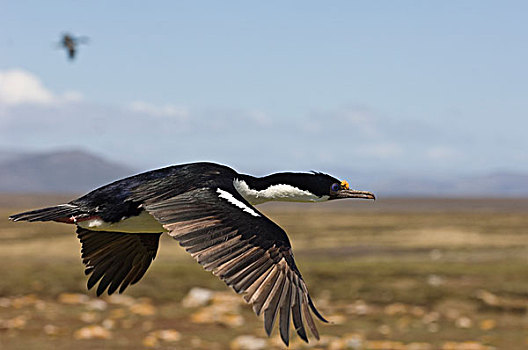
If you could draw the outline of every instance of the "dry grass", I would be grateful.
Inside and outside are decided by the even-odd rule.
[[[331,325],[320,325],[321,343],[309,343],[317,348],[386,349],[523,349],[528,347],[528,200],[468,200],[388,199],[375,202],[347,202],[319,205],[263,205],[262,210],[288,231],[299,266],[320,309],[335,322]],[[240,299],[209,273],[204,271],[170,238],[163,239],[158,257],[144,279],[126,293],[126,299],[97,299],[92,291],[85,291],[86,280],[79,257],[79,244],[70,225],[11,223],[5,219],[9,213],[64,201],[66,197],[40,196],[2,196],[0,202],[0,274],[0,349],[38,348],[43,349],[143,348],[148,347],[180,349],[221,349],[238,346],[234,342],[239,336],[250,335],[266,340],[266,348],[281,347],[275,331],[270,341],[265,336],[262,323]],[[216,297],[205,306],[182,308],[181,300],[195,285],[217,291]],[[296,340],[289,348],[304,347]]]

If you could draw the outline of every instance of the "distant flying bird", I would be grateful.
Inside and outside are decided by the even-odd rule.
[[[67,50],[69,59],[72,60],[74,59],[77,51],[77,48],[79,44],[84,44],[88,42],[88,38],[86,37],[75,37],[69,33],[65,33],[62,37],[61,41],[59,45]]]
[[[14,221],[52,221],[75,224],[82,247],[82,260],[86,267],[85,274],[91,275],[87,283],[88,290],[99,282],[97,289],[98,297],[108,288],[108,294],[124,290],[141,279],[156,255],[161,233],[166,232],[177,240],[204,268],[220,278],[238,293],[242,293],[257,315],[263,312],[266,333],[270,335],[275,319],[280,316],[279,327],[281,338],[288,346],[290,317],[299,336],[308,342],[305,324],[318,340],[319,336],[311,312],[322,321],[327,322],[315,307],[300,272],[295,263],[289,240],[285,232],[253,206],[269,201],[314,202],[348,198],[375,199],[373,193],[349,189],[348,183],[323,173],[276,173],[261,178],[239,173],[224,165],[201,162],[168,167],[143,173],[113,182],[68,203],[13,215],[9,218]]]

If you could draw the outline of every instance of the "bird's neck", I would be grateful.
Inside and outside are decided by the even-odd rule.
[[[248,175],[243,175],[235,179],[233,183],[236,189],[250,204],[255,205],[270,201],[308,202],[316,202],[328,200],[327,196],[320,197],[306,190],[303,190],[296,186],[289,184],[285,177],[282,181],[279,174],[259,178]]]

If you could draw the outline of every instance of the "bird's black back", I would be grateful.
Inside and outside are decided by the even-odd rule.
[[[171,166],[135,175],[119,180],[94,190],[70,203],[76,205],[89,212],[96,211],[101,218],[108,222],[116,222],[125,217],[139,214],[143,210],[142,205],[172,197],[200,187],[211,187],[231,184],[237,173],[229,167],[212,163],[203,162]]]

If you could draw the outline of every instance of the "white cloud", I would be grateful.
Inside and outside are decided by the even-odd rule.
[[[165,117],[170,117],[179,119],[184,120],[189,117],[189,112],[187,108],[183,107],[176,106],[171,104],[160,105],[160,106],[145,102],[141,101],[133,101],[129,106],[129,110],[136,113],[141,113],[150,115],[154,116]]]
[[[52,93],[44,87],[40,80],[34,75],[28,72],[18,69],[11,69],[13,70],[0,71],[0,102],[9,105],[14,105],[27,103],[48,104],[54,100],[54,97]]]
[[[40,79],[32,73],[21,69],[11,69],[0,71],[0,105],[11,106],[26,104],[48,105],[66,102],[77,102],[82,100],[82,96],[79,92],[70,91],[60,95],[55,94],[44,86]]]
[[[308,118],[303,121],[303,129],[308,132],[318,134],[325,133],[329,133],[333,135],[337,133],[344,133],[350,135],[354,135],[355,138],[370,138],[380,136],[382,127],[379,119],[370,109],[363,107],[344,107],[333,110],[324,110],[314,111],[310,113]]]
[[[253,111],[248,112],[248,117],[252,119],[254,122],[260,126],[264,127],[268,127],[272,125],[272,120],[269,115],[262,111],[255,110]]]
[[[61,99],[65,102],[70,102],[74,103],[77,102],[81,102],[84,98],[82,94],[76,91],[68,91],[61,95]]]
[[[426,151],[426,156],[430,159],[440,161],[446,161],[458,159],[460,156],[459,152],[458,152],[454,149],[450,147],[444,146],[436,146],[431,148]]]
[[[393,143],[379,143],[381,144],[368,145],[361,151],[362,155],[371,156],[381,158],[391,158],[400,156],[404,154],[404,150],[399,144]]]
[[[379,129],[378,122],[377,118],[373,114],[373,113],[365,108],[350,108],[348,109],[344,109],[339,112],[341,123],[345,126],[356,128],[360,130],[364,133],[370,136],[374,136],[379,134]]]

